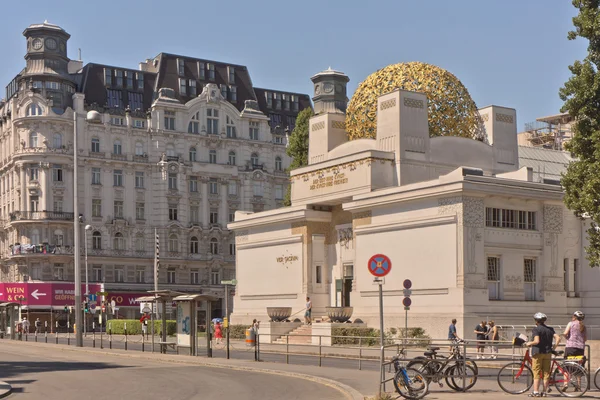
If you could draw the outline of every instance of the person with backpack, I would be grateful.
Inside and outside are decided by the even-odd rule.
[[[587,338],[587,331],[583,321],[585,317],[584,313],[581,311],[575,311],[572,317],[572,319],[567,326],[563,334],[567,340],[564,354],[565,358],[570,357],[582,357],[580,363],[584,365],[586,360],[585,355],[585,345]],[[581,377],[577,376],[578,386],[575,391],[580,391],[581,381]],[[569,385],[565,383],[565,388]]]
[[[544,313],[539,312],[534,315],[536,326],[532,332],[532,340],[525,343],[525,346],[531,347],[533,378],[533,391],[528,397],[546,397],[547,392],[550,379],[552,354],[560,342],[560,336],[556,334],[553,328],[549,327],[545,324],[547,317]],[[541,374],[543,377],[543,392],[539,391]]]

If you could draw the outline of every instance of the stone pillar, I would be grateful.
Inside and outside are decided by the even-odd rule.
[[[49,205],[48,201],[48,197],[50,192],[49,188],[51,179],[52,179],[51,174],[51,170],[49,164],[44,164],[41,169],[40,179],[40,183],[41,193],[38,211],[50,211],[48,205]]]
[[[209,203],[208,182],[208,178],[202,176],[201,180],[202,192],[202,224],[205,228],[209,226]]]
[[[21,163],[20,176],[21,192],[20,207],[20,211],[24,211],[27,210],[26,205],[26,173],[25,166]]]
[[[220,198],[219,222],[220,222],[222,228],[225,229],[227,225],[228,221],[228,181],[225,179],[220,180],[221,185]]]

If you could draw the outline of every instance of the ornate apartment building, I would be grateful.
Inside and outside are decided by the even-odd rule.
[[[4,226],[0,233],[0,283],[72,282],[74,278],[73,245],[73,153],[78,152],[78,188],[82,246],[87,245],[89,282],[104,283],[104,289],[122,300],[153,288],[153,265],[156,228],[160,241],[161,268],[159,274],[159,288],[209,293],[224,297],[221,280],[235,278],[235,237],[227,228],[236,210],[259,211],[281,207],[288,182],[287,168],[290,161],[285,152],[286,136],[293,128],[297,114],[311,105],[308,95],[253,87],[247,67],[162,53],[141,63],[137,70],[70,60],[67,55],[68,33],[58,26],[46,23],[29,26],[23,33],[27,41],[26,66],[6,88],[6,98],[0,102],[0,217]],[[134,317],[136,305],[122,303],[122,315]],[[37,308],[61,307],[50,300]],[[77,135],[77,149],[74,148],[74,131]]]

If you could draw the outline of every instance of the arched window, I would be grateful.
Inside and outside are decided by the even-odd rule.
[[[218,254],[218,240],[215,238],[211,238],[210,241],[210,250],[211,254]]]
[[[258,166],[259,164],[259,157],[257,153],[252,153],[251,156],[251,163],[253,167]]]
[[[175,148],[174,145],[169,143],[169,144],[166,145],[166,155],[169,157],[174,157],[176,156],[175,152]]]
[[[36,228],[32,230],[31,237],[31,244],[36,245],[36,244],[40,244],[40,234],[39,229]]]
[[[189,158],[190,162],[194,162],[197,161],[197,152],[195,147],[190,147],[189,152]]]
[[[31,132],[29,136],[29,147],[33,148],[38,147],[38,137],[37,132]]]
[[[219,111],[216,109],[209,109],[211,108],[207,109],[207,133],[210,134],[219,134],[219,129],[218,125],[219,121]]]
[[[228,138],[236,138],[237,136],[235,124],[234,125],[234,120],[227,115],[226,118],[226,133]]]
[[[135,145],[135,155],[138,156],[142,156],[144,153],[143,143],[139,142],[136,142]]]
[[[121,141],[119,140],[115,140],[113,146],[113,153],[117,155],[123,154],[122,153],[122,148]]]
[[[193,254],[198,254],[199,252],[199,243],[198,238],[194,236],[190,240],[190,253]]]
[[[58,149],[62,148],[62,135],[59,133],[55,133],[53,137],[53,148]]]
[[[42,109],[38,104],[34,103],[32,103],[27,109],[27,116],[41,116],[42,114]]]
[[[136,236],[136,240],[135,245],[136,251],[141,252],[145,250],[145,243],[143,234],[139,234],[137,235]]]
[[[212,148],[209,152],[209,163],[216,164],[217,162],[217,151],[213,149]]]
[[[178,247],[179,241],[178,237],[176,234],[172,234],[169,236],[168,247],[168,251],[171,252],[178,252],[179,250],[179,245]]]
[[[113,248],[116,250],[124,250],[125,248],[125,240],[122,233],[119,232],[115,234],[113,241]]]
[[[228,164],[231,165],[236,165],[236,153],[234,151],[230,151],[229,153]]]
[[[192,117],[191,120],[188,125],[188,133],[199,134],[200,132],[200,112],[196,112]]]
[[[277,156],[275,159],[275,170],[278,171],[282,171],[282,161],[281,157]]]
[[[98,250],[102,248],[102,236],[100,232],[98,231],[94,231],[92,235],[92,248]]]
[[[97,138],[92,138],[91,143],[91,152],[96,153],[100,152],[100,140]]]

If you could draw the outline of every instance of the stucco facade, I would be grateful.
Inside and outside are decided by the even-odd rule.
[[[431,337],[445,337],[451,318],[458,318],[459,335],[469,334],[480,319],[494,319],[498,325],[531,324],[533,314],[538,311],[546,312],[555,323],[567,321],[576,308],[586,312],[590,324],[600,322],[598,313],[600,304],[595,288],[600,281],[599,271],[588,267],[585,258],[585,226],[562,203],[563,192],[557,180],[534,179],[532,168],[519,166],[515,109],[491,106],[479,110],[488,142],[454,137],[429,138],[427,115],[427,98],[423,94],[398,90],[378,97],[376,138],[347,141],[344,129],[344,114],[342,109],[317,114],[310,122],[309,166],[292,171],[292,207],[258,213],[236,212],[236,221],[228,226],[235,231],[238,256],[236,263],[237,288],[232,319],[234,323],[245,323],[254,318],[267,320],[266,306],[292,307],[293,314],[303,310],[306,295],[313,300],[313,316],[326,316],[325,307],[341,305],[354,307],[352,319],[360,319],[370,326],[378,327],[378,288],[367,268],[369,258],[377,253],[389,256],[393,266],[383,286],[386,328],[404,326],[402,282],[406,279],[413,281],[412,304],[409,314],[409,327],[423,327]],[[345,75],[339,73],[330,79],[345,84]]]

